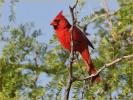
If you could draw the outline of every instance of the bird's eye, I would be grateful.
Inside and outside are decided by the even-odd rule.
[[[59,23],[61,21],[59,20],[53,20],[57,23]]]

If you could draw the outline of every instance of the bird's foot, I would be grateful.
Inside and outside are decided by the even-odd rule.
[[[70,63],[71,62],[74,62],[78,60],[78,53],[74,53],[74,56],[71,52],[69,58]]]

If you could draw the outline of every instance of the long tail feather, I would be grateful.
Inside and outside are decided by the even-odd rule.
[[[87,68],[89,75],[94,74],[97,72],[94,65],[93,64],[91,59],[90,56],[88,48],[86,49],[84,49],[81,53],[82,57],[85,62],[87,66]],[[94,77],[93,77],[91,81],[93,83],[99,83],[101,80],[100,76],[98,75]]]

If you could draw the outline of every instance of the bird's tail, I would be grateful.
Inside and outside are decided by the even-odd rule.
[[[94,66],[90,57],[89,50],[88,49],[84,49],[81,53],[82,57],[85,62],[87,66],[87,70],[89,74],[89,75],[94,74],[96,74],[97,71],[96,70],[95,66]],[[95,76],[91,79],[92,84],[93,83],[98,83],[102,80],[101,79],[99,75],[97,75]]]

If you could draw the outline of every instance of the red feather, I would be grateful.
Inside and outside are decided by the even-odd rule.
[[[80,29],[75,26],[73,28],[73,35],[74,47],[74,51],[77,51],[81,54],[84,61],[87,65],[87,69],[90,75],[91,74],[95,74],[96,72],[95,66],[94,66],[90,57],[88,45],[89,46],[93,48],[94,48],[92,44],[88,39],[83,33]],[[62,10],[55,18],[52,22],[51,24],[54,28],[58,38],[61,44],[64,48],[70,52],[71,50],[71,35],[70,30],[71,26],[67,19],[62,15]],[[99,80],[101,80],[99,75],[96,76],[92,78],[92,83],[97,83],[101,81]]]

